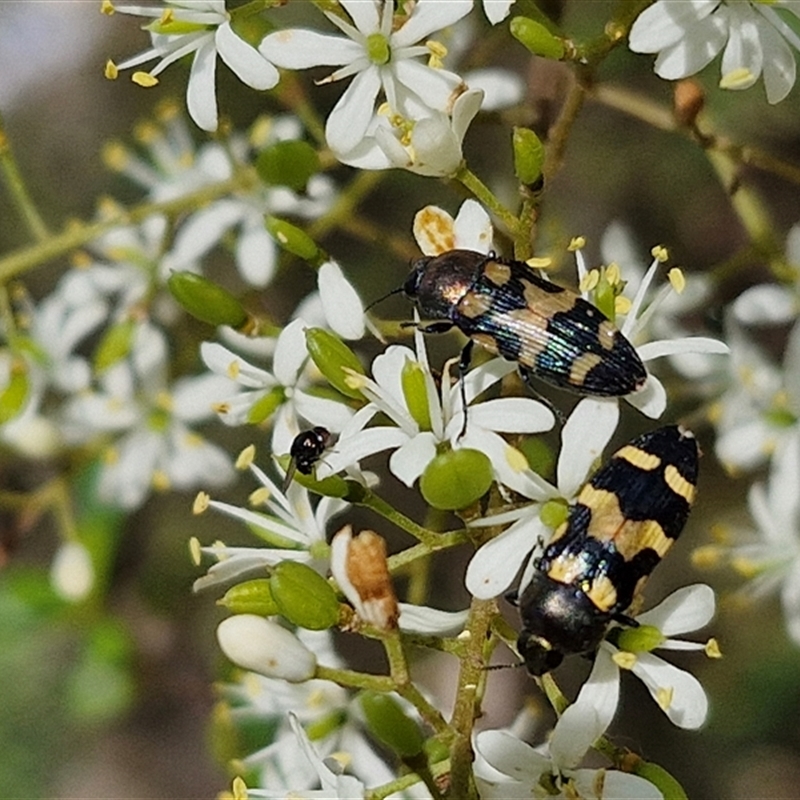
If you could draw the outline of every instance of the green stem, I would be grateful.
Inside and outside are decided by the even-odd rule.
[[[394,691],[395,687],[394,682],[391,677],[382,675],[375,675],[343,669],[339,669],[318,665],[314,677],[315,679],[328,680],[346,688],[366,689],[384,693]]]
[[[334,228],[344,225],[354,214],[359,205],[383,179],[383,172],[376,170],[358,172],[356,176],[344,190],[340,193],[338,198],[328,212],[310,224],[307,231],[310,236],[315,239],[322,237]]]
[[[0,114],[0,167],[3,173],[13,201],[33,237],[38,241],[44,241],[48,236],[48,230],[30,195],[15,158],[5,128],[4,120]]]
[[[441,549],[440,542],[442,535],[429,530],[425,528],[399,512],[391,505],[370,490],[366,490],[358,502],[365,507],[369,508],[402,530],[408,533],[428,548],[430,553],[437,549]]]
[[[451,773],[450,796],[459,800],[469,800],[477,797],[477,790],[473,781],[472,764],[474,757],[472,746],[472,734],[474,722],[480,711],[481,684],[486,680],[484,649],[492,619],[496,613],[495,601],[473,599],[467,629],[469,634],[459,676],[458,687],[451,725],[456,735],[451,750]]]
[[[435,552],[453,547],[468,541],[466,531],[456,531],[448,533],[433,534],[430,541],[422,542],[394,555],[390,556],[387,560],[390,572],[394,573],[411,563],[420,558],[426,557]]]
[[[384,800],[391,795],[402,791],[422,781],[415,773],[410,773],[381,786],[368,791],[366,795],[366,800]],[[438,762],[431,767],[431,771],[435,778],[447,775],[450,769],[449,761],[446,760]]]
[[[39,243],[18,249],[0,259],[0,283],[85,245],[115,227],[136,224],[155,214],[174,215],[185,210],[199,207],[217,198],[256,183],[258,179],[254,170],[244,170],[232,178],[205,186],[194,192],[166,201],[145,203],[96,222],[80,222],[70,226],[64,232],[50,236]]]
[[[452,176],[463,185],[493,214],[500,220],[512,238],[516,238],[519,225],[517,218],[475,174],[464,165]]]

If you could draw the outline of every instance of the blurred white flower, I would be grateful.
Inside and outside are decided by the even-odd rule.
[[[51,562],[50,573],[50,578],[53,588],[61,597],[70,602],[78,602],[84,599],[91,591],[94,585],[94,569],[90,554],[84,545],[77,541],[67,541],[62,543]]]
[[[151,37],[151,48],[116,65],[109,61],[106,67],[106,76],[113,79],[118,72],[157,59],[158,63],[148,72],[136,71],[131,78],[142,87],[152,87],[158,83],[157,77],[166,67],[190,53],[194,53],[186,95],[188,112],[199,127],[208,131],[216,131],[218,122],[215,83],[215,76],[217,55],[247,85],[258,90],[265,90],[276,86],[279,76],[277,69],[260,53],[237,34],[231,25],[231,15],[226,9],[225,0],[169,0],[163,5],[156,6],[115,4],[109,0],[103,0],[103,10],[105,14],[121,13],[154,18],[146,27]]]
[[[746,2],[727,0],[658,0],[640,14],[630,30],[629,46],[634,52],[657,53],[655,71],[660,77],[671,80],[684,78],[699,72],[723,50],[720,86],[727,89],[745,89],[751,87],[763,75],[767,98],[770,103],[776,103],[785,98],[795,83],[796,71],[795,51],[800,50],[800,37],[777,10],[800,16],[800,11],[793,0],[779,0]]]

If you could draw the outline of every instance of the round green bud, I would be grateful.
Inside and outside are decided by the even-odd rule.
[[[321,575],[305,564],[292,561],[283,561],[275,566],[269,579],[269,588],[280,613],[293,624],[311,630],[324,630],[337,624],[339,617],[339,603],[332,587]]]
[[[372,691],[365,691],[360,696],[360,701],[368,727],[375,736],[393,751],[405,758],[413,757],[421,753],[425,743],[425,739],[416,722],[407,715],[400,705],[391,695]]]
[[[540,518],[543,523],[550,528],[556,529],[567,520],[569,512],[568,504],[562,498],[551,499],[542,504],[540,511]]]
[[[617,638],[617,643],[619,648],[631,653],[644,652],[650,652],[663,644],[665,637],[657,627],[648,625],[640,625],[637,627],[627,627],[622,629]]]
[[[323,260],[323,255],[311,237],[300,228],[286,221],[269,215],[265,221],[266,229],[281,248],[307,261],[314,263]]]
[[[358,384],[358,376],[364,376],[364,369],[355,353],[340,339],[335,334],[320,328],[307,328],[306,333],[306,345],[311,358],[319,370],[336,390],[348,397],[364,400]]]
[[[108,327],[95,350],[93,359],[95,370],[100,373],[127,357],[130,352],[136,327],[136,323],[132,320],[126,320]]]
[[[438,455],[427,465],[420,479],[420,487],[423,497],[432,507],[443,510],[455,510],[464,508],[476,501],[487,492],[493,481],[493,475],[490,459],[480,451],[466,448],[444,452]]]
[[[310,177],[320,170],[320,162],[318,154],[310,144],[301,140],[287,140],[273,144],[260,152],[256,161],[256,169],[262,181],[267,184],[285,186],[297,192],[304,191]]]
[[[225,325],[235,328],[243,327],[248,318],[244,309],[236,297],[225,289],[204,277],[188,271],[173,271],[167,281],[167,285],[174,298],[189,314],[201,321],[214,326]]]
[[[527,17],[517,16],[511,20],[509,28],[512,35],[532,53],[547,58],[557,60],[562,59],[565,53],[565,46],[563,41],[554,35],[543,25]]]
[[[540,179],[545,158],[545,150],[542,142],[535,132],[527,128],[515,127],[513,133],[513,145],[515,173],[521,184],[532,186]]]
[[[253,614],[263,616],[273,616],[281,613],[272,595],[269,579],[264,578],[247,581],[230,588],[222,598],[217,602],[235,614]]]

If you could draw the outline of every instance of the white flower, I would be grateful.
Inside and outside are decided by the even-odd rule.
[[[506,530],[479,548],[467,567],[465,582],[468,591],[478,599],[487,599],[499,595],[508,588],[527,559],[527,567],[520,583],[520,590],[529,582],[534,559],[538,554],[538,543],[549,541],[553,531],[540,519],[540,513],[547,500],[562,498],[568,503],[572,502],[615,430],[620,415],[617,404],[586,398],[576,405],[561,431],[561,447],[557,467],[557,486],[552,485],[530,469],[522,456],[514,458],[510,448],[492,461],[504,485],[534,502],[513,511],[490,516],[473,522],[473,526],[491,526],[513,522]]]
[[[218,559],[205,575],[194,582],[195,591],[234,579],[284,560],[294,560],[310,564],[323,573],[327,568],[328,547],[326,543],[326,528],[328,520],[348,506],[339,498],[323,497],[314,510],[310,503],[308,491],[298,483],[292,483],[285,493],[254,462],[255,448],[247,448],[239,458],[237,465],[248,467],[262,486],[251,495],[251,502],[256,506],[263,505],[265,511],[253,510],[210,499],[201,494],[195,502],[195,512],[199,513],[209,507],[246,524],[272,547],[229,547],[219,543],[199,551]]]
[[[659,267],[668,257],[663,247],[653,247],[653,262],[644,275],[628,308],[617,312],[617,316],[625,318],[618,326],[620,331],[634,346],[642,362],[647,366],[648,362],[659,357],[689,354],[729,354],[729,349],[725,343],[706,337],[689,337],[644,341],[650,319],[655,315],[673,290],[672,284],[667,285],[645,306],[645,301],[652,281]],[[666,408],[666,392],[660,380],[648,370],[648,379],[642,389],[623,398],[648,417],[655,419],[661,416]],[[579,279],[581,285],[590,278],[582,251],[578,248],[575,253]],[[670,274],[670,281],[680,285],[682,273],[673,270]],[[583,290],[584,299],[590,299],[591,292]],[[618,403],[617,398],[611,398],[605,402]]]
[[[496,25],[507,17],[513,4],[514,0],[483,0],[483,8],[486,15],[492,25]]]
[[[89,595],[94,585],[94,569],[90,554],[84,545],[77,541],[67,541],[60,546],[53,559],[50,569],[50,580],[56,593],[69,602],[79,602]]]
[[[482,800],[571,800],[579,797],[588,800],[602,800],[606,798],[638,800],[664,800],[661,792],[647,780],[634,775],[616,770],[562,768],[547,752],[547,747],[534,748],[520,740],[508,730],[485,730],[475,736],[475,758],[474,774]],[[553,793],[551,786],[558,792]]]
[[[153,487],[163,490],[168,488],[187,489],[204,484],[220,486],[230,481],[234,474],[229,456],[220,448],[207,441],[189,427],[212,417],[210,397],[225,390],[221,385],[230,385],[229,380],[215,376],[181,377],[171,388],[166,381],[166,342],[162,333],[147,323],[142,323],[135,328],[129,357],[109,367],[101,376],[101,389],[74,396],[64,409],[65,431],[72,441],[81,442],[112,432],[120,437],[106,449],[98,486],[99,496],[105,501],[127,509],[139,507]]]
[[[323,477],[353,465],[372,454],[390,449],[395,451],[390,458],[389,467],[393,474],[408,486],[413,485],[437,453],[437,446],[446,442],[454,449],[469,448],[483,452],[488,456],[499,480],[502,474],[495,469],[499,460],[506,461],[507,444],[499,433],[534,433],[549,429],[554,423],[552,412],[539,402],[528,398],[514,397],[493,399],[469,406],[466,433],[461,437],[464,418],[461,402],[461,382],[451,383],[449,371],[455,359],[445,364],[440,391],[436,386],[428,360],[423,333],[415,330],[416,353],[404,346],[391,346],[373,361],[372,370],[375,380],[359,376],[359,389],[371,401],[357,412],[343,429],[335,449],[318,468],[318,476]],[[468,404],[514,369],[516,365],[502,359],[495,359],[467,373],[462,387]],[[420,379],[412,382],[418,390],[424,390],[424,397],[407,395],[403,374],[416,374]],[[366,428],[371,419],[382,412],[392,424]]]
[[[149,199],[159,202],[175,199],[207,186],[232,180],[235,174],[248,170],[257,154],[278,143],[301,138],[302,130],[299,121],[290,115],[259,118],[252,126],[248,137],[234,134],[223,143],[209,142],[196,149],[182,116],[168,105],[159,115],[160,125],[144,122],[136,131],[147,157],[142,157],[119,143],[110,144],[104,151],[105,162],[147,190]],[[172,270],[200,271],[199,262],[233,230],[236,234],[233,249],[239,274],[248,284],[258,287],[266,286],[272,278],[277,262],[278,247],[263,223],[267,214],[314,218],[328,209],[335,192],[333,181],[325,175],[315,174],[309,179],[304,192],[299,193],[285,186],[268,186],[260,183],[231,192],[188,215],[177,231],[172,247],[160,260],[159,279],[166,280]]]
[[[460,207],[455,219],[447,212],[436,206],[426,206],[415,214],[413,225],[413,234],[423,254],[427,256],[435,256],[453,249],[466,249],[487,254],[493,249],[493,228],[488,213],[477,201],[469,199],[464,201]]]
[[[247,769],[259,771],[259,791],[305,791],[314,786],[318,779],[317,771],[298,749],[297,742],[290,723],[290,714],[306,727],[316,727],[315,747],[326,759],[336,753],[347,753],[352,759],[352,770],[360,780],[374,784],[386,783],[393,778],[393,773],[372,748],[359,722],[359,711],[348,691],[330,681],[314,679],[292,685],[283,680],[246,673],[238,683],[223,685],[224,696],[230,703],[229,712],[233,722],[247,725],[254,721],[274,727],[275,731],[268,744],[245,756],[241,761]],[[315,655],[317,662],[333,668],[342,668],[344,664],[335,652],[330,631],[315,632],[299,629],[296,634],[301,643]]]
[[[361,142],[345,154],[339,155],[339,160],[348,165],[363,169],[373,169],[402,168],[421,175],[446,177],[455,173],[462,164],[462,143],[468,127],[480,109],[484,94],[482,90],[470,89],[459,96],[453,105],[452,116],[436,110],[418,120],[407,120],[397,115],[378,113],[373,117]]]
[[[680,79],[699,72],[723,50],[720,87],[730,89],[747,89],[763,75],[768,101],[774,104],[784,99],[794,85],[796,74],[795,50],[800,50],[800,38],[790,25],[777,13],[776,6],[797,16],[800,12],[793,0],[775,0],[771,2],[748,2],[725,0],[659,0],[640,14],[630,30],[630,48],[639,53],[658,53],[655,65],[656,74],[666,79]]]
[[[326,140],[337,157],[345,156],[361,143],[372,120],[379,92],[384,92],[391,113],[415,121],[435,111],[449,113],[456,98],[465,88],[460,78],[453,73],[419,63],[416,59],[422,56],[430,57],[434,63],[444,55],[437,43],[415,44],[438,30],[453,24],[472,10],[472,0],[419,0],[399,27],[394,29],[394,3],[390,0],[381,4],[356,0],[341,0],[341,4],[353,20],[351,25],[332,13],[325,16],[348,37],[334,36],[303,29],[287,29],[267,35],[258,48],[266,58],[279,66],[292,69],[303,69],[320,65],[339,66],[325,81],[335,81],[355,75],[353,80],[330,114],[326,123]]]
[[[767,484],[757,483],[750,488],[748,499],[750,514],[756,525],[759,541],[754,541],[732,548],[730,555],[731,564],[743,575],[751,579],[744,589],[755,598],[778,593],[782,603],[787,633],[796,644],[800,644],[800,495],[797,488],[800,483],[800,443],[794,434],[788,446],[782,447],[773,459]]]
[[[310,741],[308,736],[298,721],[294,713],[289,713],[289,721],[296,738],[296,747],[299,743],[300,753],[317,774],[317,781],[321,788],[316,790],[300,789],[306,798],[320,798],[326,800],[361,800],[365,797],[366,789],[363,783],[353,776],[343,775],[341,766],[335,758],[322,758]],[[268,798],[272,800],[285,800],[287,796],[286,789],[293,795],[296,788],[290,777],[288,782],[290,785],[275,791],[248,788],[247,797]]]
[[[239,391],[216,397],[214,406],[222,421],[229,425],[256,424],[273,415],[272,451],[277,454],[288,453],[293,440],[300,431],[300,418],[339,433],[353,416],[351,410],[342,403],[310,394],[301,388],[308,383],[303,370],[308,357],[305,339],[305,322],[300,318],[286,326],[278,338],[274,354],[272,372],[254,366],[221,344],[205,342],[201,346],[201,355],[207,367],[218,375],[228,377]]]
[[[277,69],[260,53],[234,31],[224,0],[171,0],[163,6],[115,5],[109,0],[104,0],[103,11],[109,14],[116,12],[155,18],[147,27],[151,37],[151,48],[116,65],[111,62],[106,67],[106,77],[116,78],[118,70],[130,68],[159,58],[158,64],[148,72],[135,72],[132,77],[134,82],[147,88],[158,84],[157,75],[172,63],[189,54],[194,53],[186,95],[188,111],[198,127],[213,132],[217,127],[217,106],[215,92],[216,59],[218,55],[243,82],[256,90],[266,90],[276,85],[279,78]]]
[[[571,767],[578,763],[588,748],[606,731],[615,713],[619,697],[620,667],[632,672],[644,683],[651,695],[673,724],[685,729],[697,729],[704,723],[708,708],[707,697],[699,681],[689,673],[670,664],[648,650],[705,651],[711,655],[717,653],[710,645],[669,638],[674,635],[696,630],[706,625],[715,613],[714,591],[707,585],[699,584],[679,589],[651,610],[635,617],[640,628],[622,628],[623,634],[654,636],[655,640],[647,651],[630,652],[617,648],[608,641],[601,642],[591,673],[574,703],[567,708],[558,721],[550,741],[550,747],[554,760],[563,767]],[[646,632],[645,625],[655,630]]]

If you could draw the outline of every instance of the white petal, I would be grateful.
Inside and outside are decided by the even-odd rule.
[[[731,307],[736,319],[746,325],[751,325],[785,323],[795,319],[798,311],[794,293],[786,287],[776,284],[760,284],[746,290],[736,298]]]
[[[480,547],[470,561],[466,571],[465,584],[470,594],[479,599],[489,599],[497,596],[509,588],[518,572],[524,559],[536,544],[538,531],[537,527],[530,518],[514,524],[501,534]]]
[[[493,249],[493,228],[490,217],[481,204],[474,200],[468,198],[461,205],[455,219],[450,218],[453,232],[455,237],[452,249],[456,248],[467,249],[487,254]],[[430,255],[427,251],[423,247],[423,252]],[[428,209],[435,209],[429,205]]]
[[[351,419],[353,415],[352,409],[342,403],[335,400],[306,393],[296,389],[293,396],[293,402],[298,414],[305,419],[312,423],[326,428],[335,433],[339,433]]]
[[[625,396],[625,400],[642,413],[652,419],[657,419],[663,414],[666,408],[667,400],[666,391],[660,380],[654,375],[650,373],[646,382],[643,388],[637,392]]]
[[[715,612],[715,598],[713,590],[705,584],[697,584],[677,590],[652,609],[636,617],[638,623],[656,627],[667,637],[700,629],[710,622]]]
[[[511,6],[515,0],[483,0],[483,8],[489,22],[493,25],[497,24],[507,17],[510,12]]]
[[[216,202],[210,206],[193,214],[185,224],[181,226],[176,236],[174,245],[169,254],[170,265],[176,269],[186,269],[189,264],[207,253],[212,247],[218,243],[229,228],[241,220],[243,211],[240,201],[224,199]]]
[[[537,433],[551,429],[556,421],[553,413],[542,403],[531,398],[517,397],[508,397],[489,400],[469,408],[468,422],[496,432],[513,433]]]
[[[212,404],[219,402],[236,390],[236,384],[228,378],[214,373],[207,373],[180,379],[174,384],[172,391],[172,410],[175,416],[185,422],[194,423],[210,419],[213,415]]]
[[[795,54],[778,31],[774,30],[771,25],[760,26],[760,32],[765,59],[763,69],[763,75],[768,102],[772,104],[779,102],[785,98],[794,85],[796,78],[796,63]],[[757,9],[771,20],[774,13],[772,8]]]
[[[732,4],[729,8],[729,34],[728,41],[723,53],[721,72],[723,76],[738,70],[746,70],[751,76],[748,82],[737,85],[737,88],[746,88],[754,84],[761,74],[763,61],[763,53],[756,23],[756,14],[748,4]]]
[[[786,630],[795,644],[800,644],[800,560],[795,559],[791,570],[783,581],[780,594],[782,603]]]
[[[644,778],[632,774],[611,769],[603,770],[601,775],[598,770],[580,769],[570,773],[574,783],[574,789],[580,797],[589,800],[608,800],[612,798],[616,800],[665,800],[661,791],[652,783]]]
[[[354,340],[362,338],[364,334],[364,307],[356,291],[345,277],[340,267],[334,261],[328,261],[320,267],[318,277],[319,290],[326,318],[332,330],[345,339]]]
[[[215,92],[216,49],[213,38],[209,40],[199,47],[195,55],[192,65],[187,90],[187,107],[190,115],[197,125],[204,130],[214,132],[217,128],[217,106]]]
[[[410,438],[395,451],[390,458],[389,465],[391,472],[407,486],[411,486],[420,476],[428,464],[436,456],[436,440],[433,434],[429,432],[423,432]]]
[[[499,68],[485,68],[471,71],[464,75],[464,79],[471,90],[481,90],[483,94],[481,109],[486,112],[507,108],[521,102],[524,96],[525,88],[524,81],[515,73]]]
[[[586,479],[588,473],[596,459],[600,457],[616,428],[619,418],[619,409],[616,401],[598,400],[591,398],[584,398],[574,408],[562,430],[562,444],[557,469],[557,482],[559,490],[564,498],[571,499]]]
[[[719,0],[659,0],[640,14],[631,28],[629,42],[631,50],[642,53],[655,53],[680,41],[690,27],[694,26],[705,16],[719,6]]]
[[[333,452],[329,454],[319,466],[317,473],[319,477],[324,477],[357,463],[362,459],[387,449],[392,449],[400,446],[408,440],[408,435],[398,428],[386,426],[366,429],[353,436],[340,438]]]
[[[298,374],[308,356],[306,345],[305,333],[306,325],[303,320],[294,320],[286,326],[279,336],[275,351],[273,367],[275,377],[282,386],[292,386],[296,383]]]
[[[727,26],[724,13],[727,8],[723,6],[713,15],[701,21],[687,31],[681,41],[669,48],[661,51],[655,62],[655,71],[660,77],[671,80],[678,79],[694,74],[703,68],[717,55],[724,45],[727,38]]]
[[[708,710],[708,699],[699,681],[689,673],[666,662],[651,653],[640,653],[632,671],[644,682],[654,699],[658,702],[657,693],[659,689],[672,691],[672,702],[665,712],[671,721],[679,727],[692,730],[701,727],[705,721]]]
[[[730,348],[724,342],[707,337],[686,337],[679,339],[657,340],[640,345],[636,350],[644,363],[659,357],[691,353],[701,353],[726,355],[730,353]]]
[[[506,730],[486,730],[478,733],[475,738],[475,750],[496,770],[516,780],[534,784],[545,770],[550,771],[551,761]],[[526,791],[530,792],[531,787],[529,785]]]
[[[265,287],[271,279],[275,270],[277,254],[277,246],[259,219],[259,224],[249,224],[243,227],[236,245],[236,260],[239,273],[246,282],[252,286],[259,288]]]
[[[446,636],[453,636],[462,631],[467,620],[469,611],[465,610],[457,612],[448,612],[424,606],[413,605],[406,603],[400,603],[399,628],[405,632]]]
[[[267,60],[280,67],[291,69],[302,69],[323,65],[333,66],[348,64],[364,55],[363,47],[351,40],[340,36],[323,34],[312,30],[296,29],[287,29],[268,34],[259,45],[259,51]]]
[[[619,670],[607,651],[602,648],[597,652],[593,667],[588,679],[581,689],[574,703],[570,705],[558,720],[550,740],[549,747],[554,763],[562,769],[576,766],[589,748],[607,729],[615,714],[619,698]]]
[[[775,430],[768,425],[763,419],[758,418],[737,426],[726,432],[719,434],[715,446],[716,455],[723,465],[743,469],[752,469],[765,461],[775,444]]]
[[[396,80],[410,91],[424,99],[425,106],[433,110],[449,113],[456,98],[455,91],[461,83],[459,76],[445,70],[431,68],[423,64],[404,58],[393,65],[393,73]],[[442,3],[443,7],[449,3]]]
[[[230,23],[228,22],[218,27],[215,35],[217,48],[221,58],[240,79],[249,86],[258,90],[267,90],[278,84],[279,76],[277,69],[254,48],[239,37],[232,29]]]
[[[393,48],[410,46],[434,33],[455,23],[471,11],[473,4],[472,0],[449,0],[445,2],[438,0],[418,0],[412,14],[402,27],[391,35],[391,43]]]
[[[346,154],[360,143],[367,129],[374,110],[376,100],[381,83],[379,70],[373,66],[356,75],[329,115],[326,124],[325,134],[328,144],[334,152]]]

